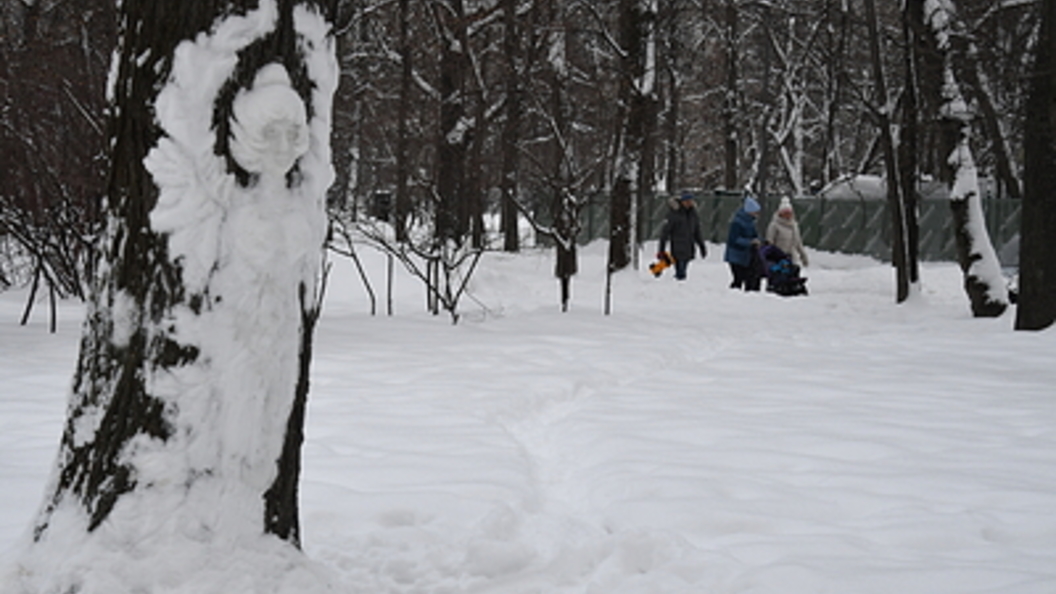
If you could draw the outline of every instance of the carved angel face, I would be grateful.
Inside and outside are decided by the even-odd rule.
[[[309,136],[305,106],[301,98],[291,86],[285,68],[276,63],[262,69],[258,74],[252,88],[241,92],[234,101],[233,110],[231,153],[236,162],[249,172],[265,176],[281,177],[285,175],[309,148]]]
[[[302,122],[292,121],[288,119],[276,119],[268,122],[260,132],[261,162],[265,170],[286,173],[294,164],[298,158],[307,151],[307,128]]]

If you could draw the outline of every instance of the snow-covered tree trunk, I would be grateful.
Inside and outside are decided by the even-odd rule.
[[[1024,192],[1021,231],[1019,286],[1019,295],[1015,325],[1017,330],[1041,330],[1052,326],[1056,321],[1056,259],[1053,255],[1052,241],[1056,233],[1056,2],[1046,1],[1040,4],[1041,24],[1035,52],[1035,59],[1027,104],[1027,127],[1024,145],[1025,153]]]
[[[325,194],[333,179],[329,146],[331,101],[338,74],[328,25],[332,8],[311,0],[187,2],[124,0],[119,7],[119,44],[114,56],[109,90],[111,163],[105,212],[107,223],[58,459],[44,505],[4,591],[64,594],[96,592],[322,592],[327,582],[300,554],[297,491],[313,327],[317,312]]]
[[[940,177],[950,186],[950,202],[959,263],[964,274],[964,284],[973,314],[977,317],[995,317],[1001,315],[1008,307],[1007,290],[998,259],[987,232],[976,168],[969,142],[972,115],[961,92],[959,81],[955,77],[951,53],[965,51],[965,40],[956,34],[953,28],[955,9],[950,0],[924,0],[924,19],[936,36],[938,49],[944,56],[942,103],[939,116],[941,131],[939,152],[946,162],[940,162]]]

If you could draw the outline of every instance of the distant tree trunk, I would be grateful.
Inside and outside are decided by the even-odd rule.
[[[905,223],[905,247],[908,282],[913,285],[919,282],[919,239],[917,191],[919,174],[920,136],[919,95],[916,53],[919,48],[917,41],[923,21],[923,0],[905,0],[902,22],[904,49],[904,85],[901,101],[901,125],[899,129],[898,155],[899,177]]]
[[[724,146],[724,185],[727,190],[735,190],[739,188],[738,180],[739,172],[739,152],[737,116],[738,115],[739,79],[738,65],[740,59],[738,50],[739,20],[739,10],[736,0],[725,0],[725,25],[724,34],[725,56],[725,84],[722,116],[723,120]]]
[[[485,247],[486,242],[484,222],[483,157],[485,139],[482,133],[486,116],[486,106],[484,100],[484,91],[479,84],[474,84],[472,95],[472,123],[468,140],[468,157],[465,167],[465,190],[463,195],[465,224],[473,249],[480,250]],[[468,47],[468,33],[464,27],[461,31],[461,44]]]
[[[559,283],[561,312],[568,312],[571,300],[572,278],[578,273],[577,238],[581,225],[579,219],[580,204],[573,192],[571,175],[572,157],[569,145],[571,128],[570,111],[567,98],[570,74],[567,63],[567,46],[568,24],[562,0],[547,0],[545,6],[547,23],[551,32],[547,42],[548,62],[546,71],[549,84],[549,110],[552,121],[552,133],[550,173],[556,256],[554,273]]]
[[[891,121],[889,100],[880,49],[879,23],[876,16],[875,0],[864,0],[876,98],[879,107],[875,113],[880,134],[880,142],[884,157],[889,208],[892,219],[892,259],[896,272],[896,300],[899,304],[909,298],[910,287],[909,262],[906,247],[906,228],[905,205],[901,190],[899,170],[894,140],[891,130]]]
[[[665,176],[665,191],[669,194],[675,194],[683,185],[682,176],[684,160],[682,154],[680,126],[682,94],[681,77],[681,65],[679,58],[683,50],[679,43],[677,32],[680,19],[685,13],[676,2],[667,2],[664,20],[666,33],[664,37],[665,59],[664,70],[666,74],[666,107],[663,127],[666,171]]]
[[[623,270],[631,263],[631,245],[635,236],[635,206],[641,190],[642,167],[645,144],[647,108],[646,99],[643,95],[643,82],[646,76],[645,46],[651,22],[641,0],[621,0],[619,4],[618,39],[621,50],[619,76],[619,116],[617,123],[615,178],[612,191],[610,215],[610,238],[609,271]]]
[[[409,32],[410,26],[410,15],[409,0],[399,0],[398,12],[399,30],[398,44],[400,59],[400,87],[397,111],[396,180],[395,210],[393,223],[397,241],[402,243],[408,240],[408,224],[412,209],[409,184],[410,172],[410,150],[409,123],[412,85],[413,79],[411,41]]]
[[[462,36],[461,31],[467,26],[463,0],[443,0],[442,8],[435,8],[436,20],[442,39],[440,55],[439,91],[441,103],[437,155],[436,235],[438,240],[449,240],[460,244],[466,236],[468,229],[466,190],[466,165],[470,132],[463,123],[466,113],[465,89],[467,72],[468,48],[461,42]]]
[[[325,229],[325,193],[334,176],[329,160],[330,101],[338,78],[328,26],[333,7],[310,1],[159,2],[152,0],[125,0],[119,4],[120,30],[109,131],[111,158],[105,214],[109,229],[100,246],[101,267],[92,291],[57,468],[25,558],[21,591],[61,592],[102,591],[119,582],[110,572],[151,575],[158,564],[169,568],[168,578],[191,576],[202,562],[223,570],[223,556],[243,538],[274,534],[276,551],[299,547],[298,486],[313,329],[317,313],[318,265]],[[255,143],[275,124],[298,138],[291,149]],[[207,552],[177,559],[150,557],[186,549]],[[282,118],[259,107],[281,97]],[[97,561],[109,562],[84,574],[85,567]],[[151,592],[156,583],[137,586]]]
[[[1056,320],[1056,254],[1052,248],[1052,241],[1056,234],[1056,0],[1044,0],[1040,3],[1041,21],[1034,59],[1034,70],[1029,89],[1026,118],[1024,189],[1019,266],[1019,293],[1015,326],[1017,330],[1040,330],[1052,326]]]
[[[630,246],[632,221],[631,217],[632,201],[632,182],[624,177],[618,177],[612,190],[611,202],[608,268],[611,273],[626,268],[631,262]]]
[[[760,83],[760,101],[765,105],[763,115],[757,123],[758,152],[754,169],[754,180],[750,180],[749,186],[753,187],[758,195],[765,198],[769,195],[769,165],[768,161],[770,156],[770,115],[775,102],[771,88],[772,52],[771,46],[773,35],[771,27],[771,6],[765,4],[760,7],[763,33],[767,41],[761,49],[762,54],[762,77]],[[801,183],[796,182],[796,176],[793,177],[794,194],[798,196]],[[798,178],[802,178],[800,169]]]
[[[504,250],[508,252],[517,252],[519,248],[518,211],[516,204],[519,184],[518,176],[520,130],[523,108],[523,98],[520,79],[520,33],[518,25],[517,0],[503,0],[503,7],[505,70],[504,78],[506,90],[505,109],[506,115],[502,135],[502,168],[500,184],[501,196],[501,222],[504,240]]]
[[[657,177],[657,150],[658,132],[657,128],[659,105],[657,89],[657,19],[656,4],[647,0],[643,0],[639,5],[638,25],[641,37],[636,76],[635,110],[640,114],[635,117],[640,137],[641,151],[638,171],[635,222],[636,226],[633,257],[636,267],[640,247],[647,238],[651,207],[655,193]]]
[[[837,0],[827,0],[825,6],[826,17],[831,24],[824,30],[833,53],[825,65],[827,71],[825,97],[826,104],[825,108],[826,114],[824,148],[825,152],[824,183],[828,183],[841,175],[841,162],[839,152],[837,127],[836,123],[837,115],[842,106],[841,101],[844,75],[844,65],[849,17],[844,2],[837,8]],[[838,10],[838,20],[835,14]]]

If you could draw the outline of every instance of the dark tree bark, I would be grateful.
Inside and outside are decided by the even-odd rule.
[[[153,106],[169,72],[176,44],[208,28],[216,17],[216,7],[182,3],[168,19],[162,6],[149,1],[125,2],[120,10],[121,37],[117,91],[113,101],[117,116],[110,121],[111,157],[106,216],[120,228],[102,248],[102,260],[108,263],[109,274],[101,278],[95,287],[74,381],[74,396],[62,442],[59,480],[35,532],[38,539],[48,530],[52,509],[69,497],[88,511],[90,532],[105,520],[119,498],[136,488],[133,469],[121,463],[119,455],[129,442],[142,434],[165,442],[173,430],[166,420],[163,402],[150,393],[142,371],[159,365],[162,369],[195,363],[198,350],[184,347],[167,333],[149,341],[146,325],[160,325],[170,309],[188,298],[179,279],[179,267],[169,260],[164,238],[151,230],[147,216],[157,200],[157,189],[142,162],[161,134],[154,121]],[[109,314],[120,292],[130,296],[144,320],[124,345],[115,339],[113,321]],[[78,444],[75,424],[95,407],[102,406],[105,412],[92,441]],[[149,56],[145,62],[137,63],[138,56]]]
[[[626,268],[631,262],[630,246],[631,236],[632,183],[628,178],[618,177],[611,193],[608,271],[613,272]]]
[[[569,71],[564,61],[567,54],[568,32],[568,23],[562,0],[545,0],[545,20],[552,32],[545,41],[546,51],[557,57],[548,61],[545,75],[549,86],[549,113],[552,140],[550,149],[551,161],[548,165],[549,171],[549,189],[552,194],[553,229],[556,255],[554,272],[559,284],[559,298],[562,312],[567,312],[571,302],[572,278],[578,273],[577,238],[581,227],[580,218],[581,202],[576,199],[573,187],[570,108],[567,97],[569,92]]]
[[[635,237],[635,204],[643,194],[643,171],[652,176],[654,168],[645,166],[650,97],[643,87],[645,78],[655,73],[646,73],[646,49],[655,15],[647,10],[640,0],[620,0],[618,20],[618,40],[620,47],[619,89],[620,115],[617,119],[616,172],[611,202],[609,269],[614,271],[626,268],[631,262],[632,243]]]
[[[1019,293],[1015,326],[1017,330],[1040,330],[1052,326],[1056,320],[1056,258],[1051,243],[1056,234],[1056,0],[1043,0],[1040,4],[1040,30],[1035,51],[1033,73],[1030,81],[1026,112],[1026,119],[1024,188],[1019,266]]]
[[[901,122],[898,148],[899,182],[904,206],[903,213],[905,224],[905,247],[908,283],[919,283],[919,238],[917,194],[919,167],[921,119],[918,112],[920,108],[917,63],[916,55],[920,46],[918,37],[922,31],[923,17],[923,0],[906,0],[902,24],[904,47],[904,86],[901,99]]]
[[[737,190],[739,186],[739,134],[737,122],[739,91],[739,54],[738,47],[739,25],[739,8],[736,0],[725,0],[725,23],[724,34],[725,56],[725,84],[722,116],[723,120],[724,172],[724,182],[726,190]]]
[[[119,6],[119,48],[108,133],[111,149],[105,214],[109,229],[100,247],[101,272],[96,277],[79,355],[59,460],[45,506],[35,524],[33,547],[55,542],[72,528],[90,534],[113,520],[110,538],[124,529],[151,531],[151,537],[180,539],[180,534],[171,533],[171,513],[192,522],[200,519],[204,544],[224,531],[196,514],[201,508],[188,503],[176,510],[152,502],[164,501],[172,489],[188,494],[236,492],[248,497],[243,503],[259,507],[261,514],[249,528],[299,547],[298,485],[313,328],[317,313],[317,279],[311,273],[287,273],[289,279],[299,278],[271,303],[294,332],[274,340],[283,345],[284,359],[252,351],[278,335],[263,339],[233,336],[234,332],[218,321],[237,325],[240,291],[254,291],[233,281],[250,268],[228,263],[253,253],[211,245],[208,252],[178,240],[177,232],[193,238],[201,231],[195,226],[217,223],[218,246],[232,246],[234,227],[229,216],[269,217],[247,198],[265,196],[269,188],[305,200],[294,206],[304,216],[305,233],[288,236],[309,240],[297,248],[307,254],[310,268],[322,249],[325,191],[331,180],[328,139],[315,134],[329,117],[329,86],[336,83],[336,72],[321,73],[327,80],[320,89],[320,71],[309,62],[309,54],[329,51],[320,28],[301,29],[307,15],[330,22],[334,6],[309,0],[279,0],[277,21],[240,40],[240,48],[198,47],[203,54],[233,66],[217,66],[228,77],[202,88],[214,91],[198,105],[213,112],[196,123],[202,135],[164,127],[172,109],[187,109],[188,77],[196,76],[179,46],[215,34],[218,25],[233,15],[249,15],[260,9],[253,0],[163,3],[154,0],[125,0]],[[316,153],[306,148],[291,160],[292,166],[263,165],[259,171],[239,152],[245,146],[232,136],[237,103],[245,91],[257,91],[258,74],[279,68],[287,75],[280,87],[288,104],[303,103],[299,128]],[[263,436],[259,445],[241,440],[245,436],[219,433],[212,420],[246,409],[278,429]],[[225,379],[284,364],[281,383],[256,386],[235,385]],[[234,467],[256,469],[250,478],[233,471],[227,453],[246,453]],[[115,511],[132,505],[141,526],[131,526],[127,516],[117,522]],[[194,213],[191,222],[162,222],[157,216],[174,213]],[[280,231],[303,220],[275,218],[263,224]],[[223,361],[223,348],[247,349],[246,355]],[[174,483],[150,478],[159,470],[180,476]],[[200,402],[209,401],[216,405],[209,414],[201,414]],[[198,202],[221,205],[214,212],[195,207]],[[195,152],[196,143],[212,143],[211,150]],[[159,109],[163,93],[171,101]],[[286,263],[273,263],[278,274]],[[194,108],[182,115],[202,115]]]
[[[464,31],[467,25],[463,0],[441,0],[433,9],[441,36],[439,85],[440,101],[440,126],[437,141],[437,179],[436,234],[438,240],[449,240],[461,245],[469,231],[469,212],[467,196],[467,176],[466,165],[470,142],[470,131],[463,126],[466,115],[466,93],[468,60],[467,47],[464,43]]]
[[[664,16],[660,20],[664,25],[665,34],[663,40],[664,69],[666,86],[664,119],[662,124],[663,128],[663,146],[666,150],[664,161],[666,165],[665,182],[665,191],[672,196],[683,186],[682,175],[683,170],[681,121],[682,85],[680,80],[683,75],[681,71],[682,65],[679,58],[685,51],[678,38],[678,26],[686,14],[677,2],[666,2]]]
[[[884,158],[887,183],[888,202],[892,224],[892,261],[896,271],[896,300],[899,304],[909,298],[910,287],[909,262],[906,247],[906,230],[905,205],[899,181],[900,174],[894,140],[891,130],[891,117],[888,108],[889,99],[881,56],[879,26],[875,6],[875,0],[865,0],[865,7],[876,99],[879,106],[875,113],[880,134],[880,142]]]
[[[412,71],[412,54],[410,34],[410,13],[409,0],[399,0],[398,11],[398,43],[400,58],[400,87],[397,111],[396,170],[396,187],[394,224],[397,241],[402,243],[408,241],[408,232],[407,228],[412,211],[409,181],[410,173],[410,142],[409,119],[411,111]]]
[[[829,50],[826,66],[827,73],[825,94],[826,100],[826,115],[823,150],[824,156],[823,182],[827,183],[838,178],[841,173],[841,164],[839,156],[837,121],[837,115],[842,106],[843,82],[846,78],[844,67],[849,17],[844,5],[834,0],[826,0],[825,9],[825,16],[830,25],[824,29]]]
[[[764,106],[764,116],[757,121],[758,153],[756,157],[757,164],[755,170],[754,183],[750,183],[757,194],[765,198],[769,193],[769,168],[768,161],[770,153],[770,137],[769,122],[774,103],[774,97],[771,89],[772,45],[773,32],[771,28],[771,6],[765,4],[760,7],[763,32],[764,36],[767,40],[762,49],[762,75],[760,95],[760,99]]]
[[[505,108],[505,120],[502,133],[502,167],[500,184],[501,198],[501,223],[504,240],[503,249],[508,252],[519,252],[518,210],[517,205],[519,182],[519,146],[524,99],[521,81],[521,55],[520,40],[522,36],[518,25],[517,0],[503,0],[502,8],[504,29],[503,46],[505,57],[505,66],[504,79],[506,89]]]

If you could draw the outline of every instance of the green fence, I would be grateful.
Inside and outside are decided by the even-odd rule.
[[[889,261],[891,253],[891,220],[885,200],[861,200],[802,198],[793,201],[804,242],[809,247],[826,251],[867,255]],[[918,203],[919,253],[922,261],[956,261],[956,249],[949,203],[945,200],[923,200]],[[986,225],[992,242],[1003,265],[1013,266],[1017,264],[1021,205],[1018,199],[982,199]],[[725,242],[729,221],[741,204],[741,195],[727,193],[697,194],[696,200],[705,240],[718,243]],[[590,201],[584,210],[584,229],[581,237],[585,241],[605,237],[608,233],[608,203],[599,195]],[[642,213],[643,233],[650,240],[656,239],[668,212],[667,197],[656,197]],[[759,231],[763,233],[773,211],[780,202],[777,198],[761,199],[763,212],[759,220]]]

